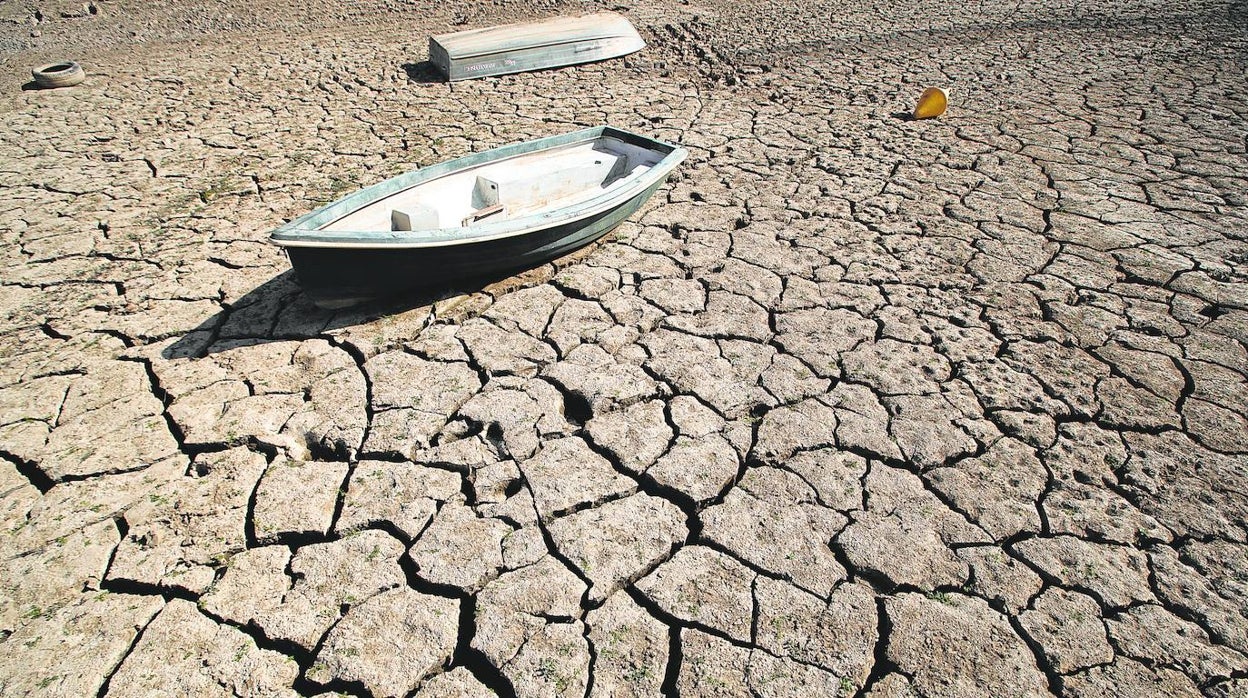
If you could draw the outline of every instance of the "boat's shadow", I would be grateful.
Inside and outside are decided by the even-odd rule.
[[[401,66],[410,81],[424,84],[448,82],[445,77],[432,62],[427,60],[416,63],[405,63]]]
[[[554,266],[548,264],[518,273],[504,273],[482,278],[462,280],[454,285],[422,289],[338,310],[319,308],[302,292],[293,271],[288,270],[269,279],[199,324],[162,350],[161,356],[166,359],[199,358],[241,347],[274,342],[299,341],[325,336],[337,330],[364,325],[383,318],[406,316],[417,326],[412,331],[413,336],[434,317],[453,319],[475,307],[471,297],[483,291],[495,296],[517,288],[541,283],[554,276]]]

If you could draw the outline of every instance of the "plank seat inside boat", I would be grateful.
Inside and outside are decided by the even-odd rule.
[[[390,230],[395,231],[407,231],[437,228],[439,220],[437,211],[428,206],[418,203],[413,203],[406,206],[403,210],[397,209],[392,209]]]

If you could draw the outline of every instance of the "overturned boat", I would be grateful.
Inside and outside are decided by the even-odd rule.
[[[286,250],[301,287],[319,307],[339,308],[409,289],[445,286],[536,266],[593,242],[636,212],[687,155],[686,149],[606,125],[571,133],[514,144],[410,172],[360,190],[274,230],[270,238]]]
[[[429,45],[429,60],[451,81],[549,68],[614,58],[640,50],[645,44],[631,23],[619,14],[605,12],[579,17],[561,17],[534,22],[470,30],[432,36]]]

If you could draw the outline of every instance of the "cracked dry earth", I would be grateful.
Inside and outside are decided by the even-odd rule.
[[[0,154],[0,517],[0,691],[7,695],[704,696],[1248,696],[1248,8],[1238,2],[835,3],[642,3],[623,7],[650,45],[626,60],[446,85],[421,64],[428,33],[610,6],[585,3],[442,5],[303,1],[161,6],[3,1]],[[399,172],[502,144],[607,122],[684,144],[692,156],[646,208],[602,242],[570,258],[504,281],[334,314],[303,298],[268,230],[322,203]],[[65,55],[80,59],[91,77],[72,90],[21,91],[28,66]],[[953,107],[940,119],[915,123],[899,117],[926,85],[949,88]]]

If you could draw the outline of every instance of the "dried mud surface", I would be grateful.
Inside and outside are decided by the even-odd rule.
[[[0,2],[0,560],[0,691],[7,695],[440,696],[1210,696],[1248,696],[1248,5],[1235,2],[785,3],[360,2]],[[333,313],[309,304],[267,231],[317,205],[400,172],[503,144],[608,122],[686,145],[691,157],[643,210],[591,249],[516,277]],[[427,34],[597,8],[627,13],[649,45],[620,61],[446,85],[423,62]],[[26,90],[32,64],[79,59],[90,77],[74,89]],[[906,120],[913,98],[929,84],[950,90],[951,110],[936,121]]]

